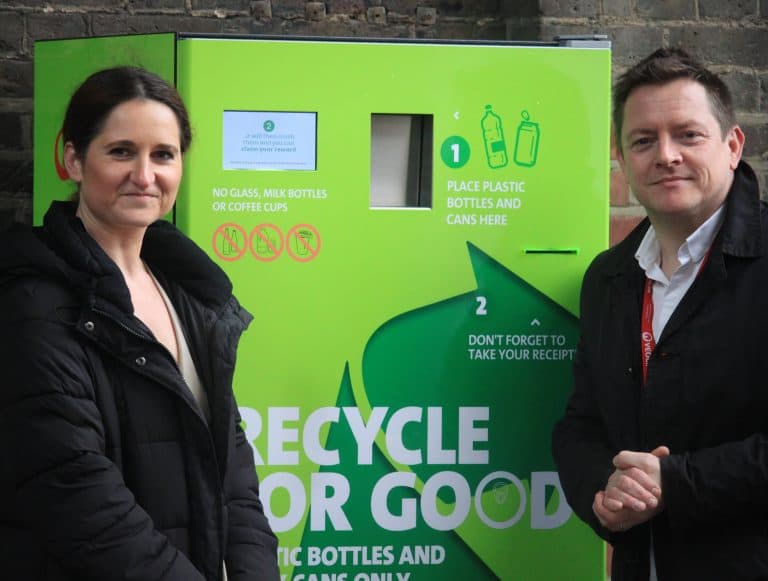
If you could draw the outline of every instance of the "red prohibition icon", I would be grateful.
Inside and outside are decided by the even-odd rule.
[[[252,255],[259,261],[270,262],[278,258],[283,252],[285,245],[283,235],[281,231],[276,225],[268,223],[264,223],[256,226],[251,232],[249,239],[249,244]]]
[[[286,236],[286,249],[289,255],[295,260],[301,262],[308,262],[312,260],[316,257],[320,250],[321,243],[319,234],[317,230],[314,226],[307,224],[297,224],[289,230]]]
[[[218,227],[214,232],[212,241],[213,249],[217,256],[223,260],[230,262],[240,259],[246,252],[248,244],[247,235],[245,231],[240,225],[233,223],[225,223]]]

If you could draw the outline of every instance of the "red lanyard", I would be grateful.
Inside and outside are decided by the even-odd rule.
[[[653,295],[653,281],[646,276],[643,295],[643,300],[641,320],[641,347],[642,369],[643,384],[645,384],[647,377],[648,362],[655,348],[655,341],[653,333],[653,318],[654,312]]]
[[[656,345],[653,330],[653,318],[654,314],[653,293],[653,281],[646,276],[643,294],[643,301],[641,319],[641,355],[643,384],[645,384],[647,377],[648,363]],[[705,255],[700,265],[696,275],[698,277],[708,260],[710,253],[711,247]]]

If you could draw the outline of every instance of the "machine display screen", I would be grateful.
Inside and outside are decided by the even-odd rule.
[[[223,114],[223,170],[299,170],[316,171],[317,113],[313,112],[239,111],[226,110]]]

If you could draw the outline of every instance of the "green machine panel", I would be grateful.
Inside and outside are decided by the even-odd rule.
[[[610,54],[608,46],[576,46],[180,36],[156,54],[176,63],[173,76],[189,108],[194,134],[175,214],[176,222],[230,274],[239,299],[256,317],[240,346],[235,388],[247,438],[253,446],[265,509],[280,540],[279,557],[283,579],[296,581],[539,580],[604,579],[604,544],[573,515],[563,496],[550,452],[550,433],[571,388],[571,367],[578,339],[578,293],[583,270],[608,241]],[[90,40],[72,41],[86,60]],[[49,163],[50,153],[36,151],[36,166]]]

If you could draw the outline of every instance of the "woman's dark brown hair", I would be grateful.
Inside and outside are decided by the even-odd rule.
[[[84,158],[89,145],[94,138],[101,130],[107,118],[114,108],[123,103],[135,99],[143,99],[156,101],[167,105],[175,114],[180,130],[180,147],[183,154],[191,144],[191,130],[187,110],[175,88],[159,76],[141,68],[128,66],[123,66],[99,71],[88,77],[79,87],[72,96],[66,111],[62,129],[63,143],[71,142],[78,157]]]

